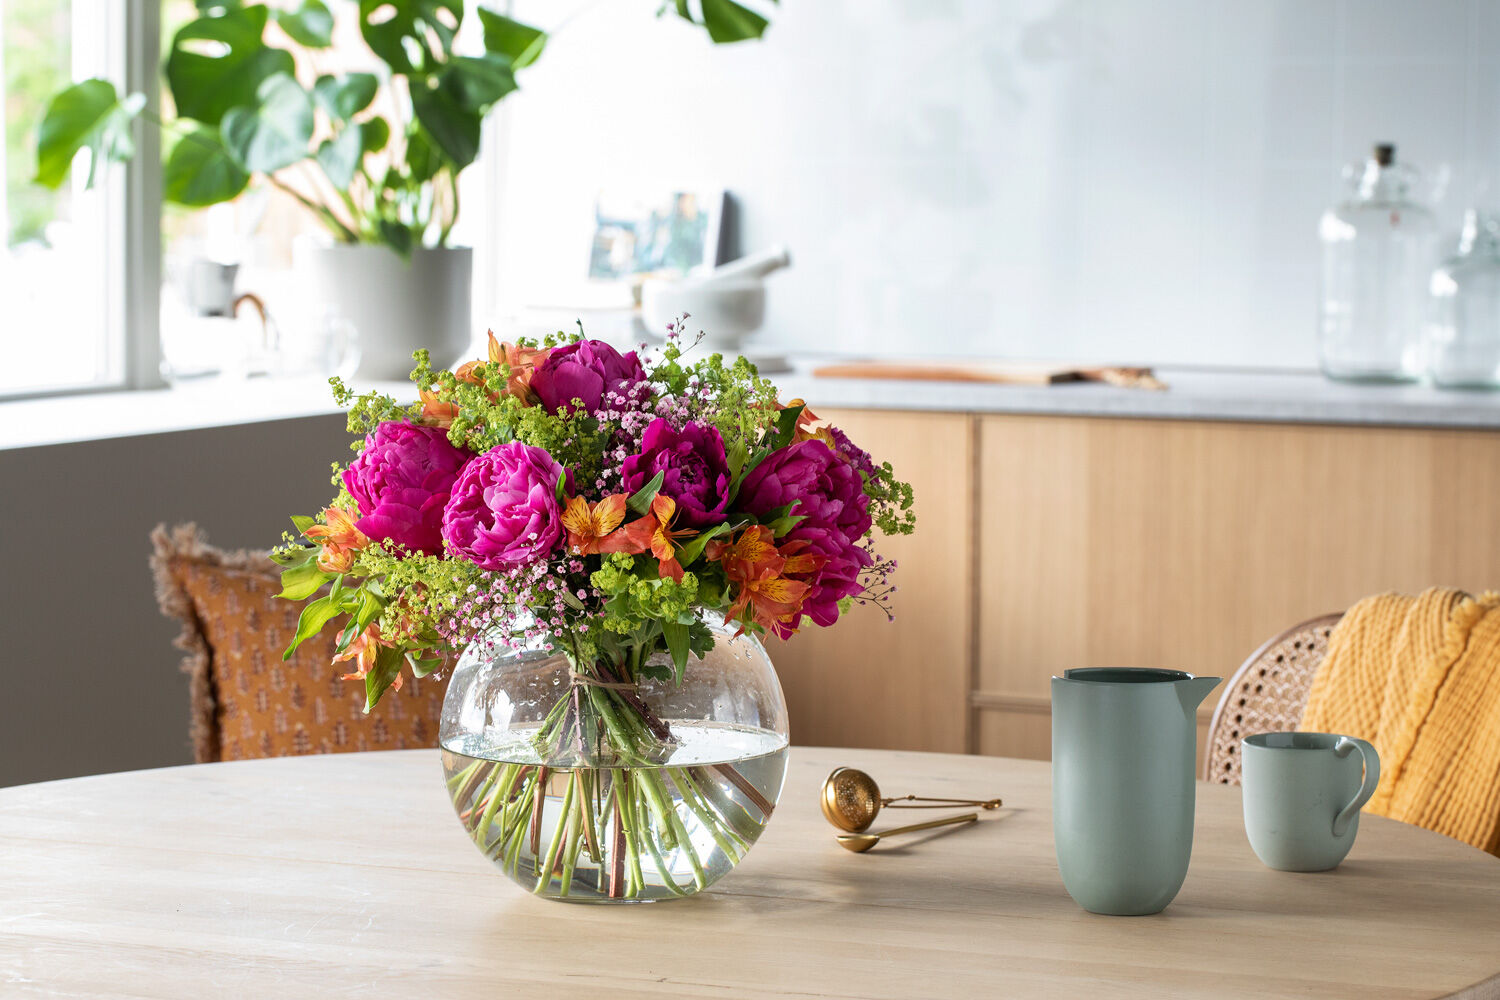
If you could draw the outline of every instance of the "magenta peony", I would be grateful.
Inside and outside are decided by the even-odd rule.
[[[343,474],[343,483],[358,505],[360,517],[355,526],[373,541],[389,540],[412,551],[438,555],[442,550],[442,516],[453,485],[471,453],[450,443],[444,430],[395,421],[381,424],[373,434],[367,436],[364,449]]]
[[[585,339],[572,344],[553,349],[536,369],[530,380],[530,387],[547,412],[555,412],[560,408],[572,412],[574,398],[582,401],[584,409],[591,413],[601,409],[606,393],[625,394],[629,389],[646,380],[646,374],[634,351],[622,355],[605,342]]]
[[[442,535],[454,555],[470,560],[484,570],[502,570],[545,558],[558,543],[562,533],[561,510],[557,497],[559,481],[565,476],[562,466],[544,449],[514,441],[502,445],[474,459],[466,466],[455,485],[443,516]]]
[[[664,476],[660,492],[676,502],[678,525],[687,528],[703,528],[723,520],[728,499],[730,476],[722,437],[714,426],[688,422],[681,431],[674,430],[667,420],[658,418],[648,426],[643,438],[641,453],[626,458],[622,469],[625,489],[633,494],[660,473]]]
[[[837,427],[829,426],[828,430],[834,452],[866,476],[873,478],[876,474],[877,468],[871,455],[853,443],[843,431]]]
[[[734,507],[758,516],[796,502],[790,514],[805,517],[780,542],[806,541],[809,553],[827,557],[825,564],[806,579],[811,586],[801,610],[820,626],[832,625],[839,616],[837,601],[862,591],[859,575],[873,561],[860,542],[871,526],[868,497],[864,494],[862,480],[854,466],[838,457],[823,441],[814,439],[795,443],[768,456],[746,476]]]

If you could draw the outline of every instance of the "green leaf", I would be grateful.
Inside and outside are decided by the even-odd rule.
[[[736,439],[728,451],[727,458],[728,467],[731,474],[730,479],[734,480],[739,478],[748,458],[748,449],[744,439]]]
[[[407,75],[427,75],[451,53],[454,38],[463,15],[464,0],[359,0],[360,32],[369,46],[395,73]]]
[[[371,73],[352,73],[340,76],[326,75],[318,77],[313,87],[313,97],[318,106],[335,122],[345,122],[370,105],[378,91],[378,79]]]
[[[402,651],[393,647],[379,646],[375,664],[365,677],[367,701],[364,711],[368,713],[396,679],[405,660],[405,656]]]
[[[217,126],[230,108],[255,104],[260,84],[276,74],[294,74],[295,62],[290,52],[269,47],[261,39],[269,11],[264,5],[256,5],[196,19],[180,29],[174,37],[164,72],[179,116]]]
[[[455,170],[460,170],[472,163],[478,153],[482,116],[479,112],[463,106],[449,91],[441,88],[413,87],[411,97],[414,114],[436,147],[452,164]]]
[[[315,517],[303,515],[291,515],[291,521],[299,534],[305,534],[308,528],[313,527],[317,522]]]
[[[301,565],[285,569],[281,577],[283,589],[278,597],[294,601],[304,600],[315,593],[335,575],[318,568],[315,558]]]
[[[701,556],[707,544],[716,537],[726,534],[731,530],[730,525],[723,523],[719,523],[689,540],[678,549],[677,557],[679,564],[685,568],[689,566]]]
[[[652,502],[662,486],[664,479],[664,471],[659,471],[651,480],[630,496],[627,500],[627,506],[639,514],[645,515],[649,510]]]
[[[378,151],[385,148],[390,136],[390,127],[383,118],[373,118],[360,124],[360,129],[362,140],[362,152],[366,154]]]
[[[284,570],[299,567],[315,560],[320,550],[313,546],[295,546],[279,550],[273,550],[269,555],[270,559]]]
[[[81,149],[88,148],[92,156],[88,184],[93,185],[101,164],[126,161],[135,154],[130,125],[144,105],[145,97],[136,93],[119,100],[113,84],[103,79],[90,79],[68,87],[52,98],[38,130],[36,183],[55,189],[66,179],[73,159]]]
[[[294,639],[283,655],[283,660],[289,660],[296,649],[304,641],[320,632],[327,622],[344,611],[341,603],[326,595],[305,605],[299,619]]]
[[[343,190],[351,184],[364,152],[361,124],[344,125],[337,135],[323,142],[317,151],[316,160],[334,186]]]
[[[768,25],[767,19],[732,0],[701,0],[703,23],[712,41],[717,44],[722,44],[760,38]]]
[[[487,51],[507,58],[512,68],[518,70],[532,64],[540,55],[547,41],[547,34],[539,29],[526,25],[500,14],[481,7],[478,14],[483,30],[483,39]]]
[[[443,166],[442,154],[423,130],[419,128],[410,133],[407,138],[406,163],[412,180],[419,184],[431,179]]]
[[[763,523],[772,528],[775,537],[779,538],[784,536],[798,524],[807,519],[803,514],[796,516],[785,516]]]
[[[331,45],[334,19],[327,6],[320,0],[303,0],[296,9],[274,11],[273,16],[282,29],[295,41],[308,48],[326,48]]]
[[[385,218],[378,221],[377,229],[382,241],[404,258],[409,258],[413,247],[414,240],[412,230],[397,222]]]
[[[258,106],[233,108],[224,115],[221,128],[224,144],[242,165],[251,171],[269,174],[307,158],[314,128],[313,106],[310,97],[291,75],[278,74],[265,80],[258,92]]]
[[[443,661],[442,657],[428,658],[419,658],[408,652],[406,656],[406,662],[411,668],[415,677],[424,678],[443,666]]]
[[[468,110],[481,112],[516,89],[517,85],[510,64],[502,57],[490,55],[483,57],[454,57],[438,76],[439,86],[450,95],[459,106]]]
[[[778,412],[776,428],[770,434],[765,444],[772,452],[785,447],[791,443],[795,435],[798,420],[805,408],[803,404],[797,404],[784,408]]]
[[[163,169],[163,196],[166,201],[192,207],[200,207],[232,200],[245,190],[251,177],[225,148],[218,130],[204,126],[197,127],[177,141]]]
[[[679,682],[685,670],[689,653],[689,626],[676,622],[662,623],[663,635],[674,664]]]

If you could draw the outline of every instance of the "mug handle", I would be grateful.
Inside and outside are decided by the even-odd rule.
[[[1378,754],[1373,745],[1364,740],[1351,737],[1342,737],[1332,750],[1341,760],[1357,749],[1361,756],[1364,767],[1364,777],[1362,785],[1354,799],[1337,814],[1333,821],[1332,834],[1336,837],[1342,836],[1355,816],[1374,794],[1380,778],[1380,763]]]

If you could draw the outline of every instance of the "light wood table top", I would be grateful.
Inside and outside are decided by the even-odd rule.
[[[1081,997],[1500,996],[1500,861],[1451,839],[1367,815],[1350,858],[1333,874],[1289,875],[1261,867],[1242,834],[1238,789],[1199,784],[1195,857],[1181,894],[1160,916],[1120,918],[1086,914],[1065,894],[1052,853],[1048,764],[999,758],[800,748],[793,751],[785,794],[769,829],[740,868],[701,896],[646,906],[571,906],[530,897],[479,856],[451,815],[435,750],[356,754],[194,766],[0,789],[0,995],[163,997],[845,997],[878,998],[1033,996]],[[816,805],[820,783],[840,763],[867,769],[889,794],[1004,796],[1007,807],[968,827],[856,856],[838,848]],[[942,813],[887,812],[876,827]]]

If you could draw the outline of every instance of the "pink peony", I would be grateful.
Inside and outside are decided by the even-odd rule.
[[[557,497],[559,481],[565,476],[562,466],[544,449],[513,441],[478,456],[462,470],[443,515],[442,532],[452,555],[467,559],[486,570],[501,570],[546,558],[559,542],[562,533],[561,510]]]
[[[796,502],[790,514],[805,517],[780,542],[806,541],[806,552],[827,557],[824,565],[806,579],[811,586],[801,610],[821,626],[832,625],[839,616],[837,601],[862,591],[859,575],[873,560],[860,543],[872,525],[868,510],[869,503],[856,467],[839,458],[822,440],[812,439],[793,444],[769,455],[745,478],[734,507],[758,516]]]
[[[381,424],[373,434],[367,436],[364,449],[343,474],[343,482],[360,509],[356,528],[374,541],[389,540],[412,551],[438,555],[442,550],[442,514],[459,473],[472,454],[451,444],[443,430],[396,421]]]
[[[602,408],[606,393],[626,394],[629,389],[646,380],[646,374],[634,351],[622,355],[610,345],[598,340],[585,339],[550,351],[531,376],[530,387],[546,410],[554,413],[560,408],[572,413],[574,399],[581,400],[585,411],[592,413]]]
[[[667,420],[658,418],[648,426],[643,438],[641,454],[626,457],[622,469],[625,490],[634,493],[661,472],[664,478],[659,492],[675,501],[679,526],[686,528],[704,528],[724,520],[730,480],[725,448],[719,431],[711,425],[688,422],[681,431],[675,431]]]

